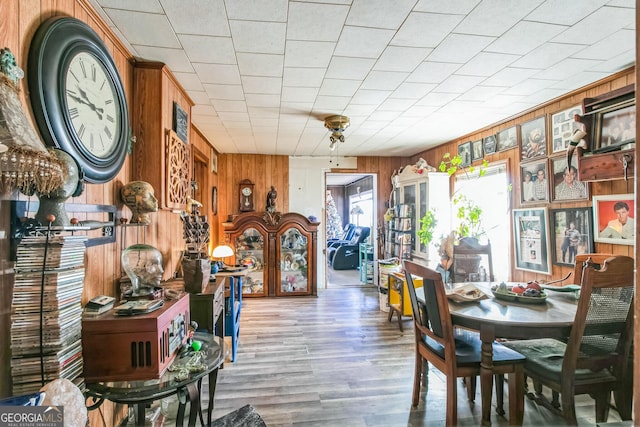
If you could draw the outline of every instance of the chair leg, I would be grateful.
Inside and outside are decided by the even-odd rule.
[[[556,409],[560,409],[559,393],[557,391],[553,390],[552,391],[552,395],[551,406]]]
[[[446,394],[447,398],[446,407],[446,426],[453,426],[457,425],[457,379],[451,375],[447,375],[446,378]]]
[[[412,398],[412,406],[417,408],[419,401],[420,389],[423,370],[423,361],[422,357],[419,352],[418,348],[416,348],[416,355],[414,371],[414,378]]]
[[[496,399],[496,411],[500,416],[506,414],[503,408],[504,404],[504,374],[496,374],[495,377]]]
[[[477,381],[477,377],[473,376],[474,377],[467,377],[463,378],[463,384],[464,384],[466,388],[468,401],[473,402],[475,402],[476,389]]]
[[[568,425],[577,426],[577,419],[575,409],[575,404],[574,397],[573,393],[569,392],[564,392],[566,393],[561,393],[562,409],[562,413]]]
[[[509,425],[522,426],[524,411],[524,380],[523,365],[515,365],[513,373],[508,374],[509,398]]]
[[[594,393],[593,397],[595,400],[596,406],[595,411],[596,409],[596,421],[603,423],[607,421],[608,417],[611,400],[611,393],[608,391],[604,392],[598,392]]]

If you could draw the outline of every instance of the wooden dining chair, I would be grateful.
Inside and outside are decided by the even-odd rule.
[[[427,376],[429,362],[445,375],[447,391],[446,408],[446,425],[457,425],[457,378],[476,377],[480,374],[481,342],[477,333],[453,328],[447,298],[441,274],[415,262],[404,260],[403,265],[414,316],[415,347],[416,351],[412,403],[413,408],[418,406],[422,375]],[[523,368],[525,359],[521,354],[494,342],[493,349],[494,374],[508,374],[509,392],[509,415],[511,424],[521,425],[524,407],[524,383]],[[422,278],[423,286],[417,289],[414,285],[414,278]],[[418,291],[422,294],[419,298]]]
[[[549,388],[560,395],[560,408],[537,392],[534,397],[537,402],[561,414],[569,425],[577,425],[574,395],[589,394],[594,398],[596,422],[605,422],[608,417],[612,391],[616,396],[616,404],[622,420],[631,420],[632,372],[631,354],[633,342],[634,259],[626,256],[612,256],[604,260],[593,255],[582,262],[583,266],[580,273],[580,294],[575,319],[567,342],[554,339],[544,339],[508,341],[503,344],[527,356],[524,373],[536,382]]]
[[[457,245],[453,245],[453,260],[454,282],[462,282],[471,281],[469,275],[475,273],[479,275],[480,266],[486,268],[486,278],[472,281],[486,281],[493,282],[495,278],[493,269],[491,244],[489,240],[485,245],[479,244],[475,239],[470,242],[466,240],[461,242]]]

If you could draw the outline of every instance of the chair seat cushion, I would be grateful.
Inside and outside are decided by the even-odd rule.
[[[562,372],[562,366],[567,345],[563,342],[553,339],[546,338],[542,339],[506,341],[504,345],[524,355],[527,359],[525,365],[526,370],[542,378],[546,378],[554,381],[561,382]],[[575,373],[575,381],[577,385],[583,382],[608,382],[616,380],[609,370],[605,369],[595,372],[589,369],[577,369]]]
[[[470,331],[460,331],[456,335],[455,341],[456,345],[456,359],[459,366],[466,366],[479,364],[481,360],[481,348],[482,342],[478,334]],[[524,355],[497,342],[493,342],[493,362],[497,365],[517,362],[518,363],[524,363],[526,359]],[[428,348],[442,358],[444,358],[444,347],[433,339],[428,337],[424,340]]]

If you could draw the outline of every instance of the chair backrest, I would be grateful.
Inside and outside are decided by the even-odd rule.
[[[633,338],[634,263],[632,258],[625,256],[612,256],[600,262],[594,262],[591,258],[583,262],[580,295],[575,320],[571,330],[563,363],[563,372],[574,372],[578,368],[587,368],[596,371],[606,368],[619,369],[619,366],[626,366],[630,356]]]
[[[342,236],[340,239],[343,240],[351,240],[355,231],[356,226],[352,223],[348,223],[344,228]]]
[[[364,242],[369,235],[370,231],[370,227],[362,227],[358,226],[356,227],[355,228],[354,233],[348,244],[351,245],[357,245]]]
[[[486,245],[482,245],[476,242],[463,241],[453,247],[453,269],[455,282],[469,281],[469,275],[474,273],[479,274],[479,268],[484,265],[487,275],[485,281],[495,281],[493,269],[491,243],[488,241]],[[482,280],[479,276],[478,279],[472,281],[478,281]],[[486,257],[486,261],[482,259],[482,255]]]
[[[597,269],[609,258],[617,256],[615,254],[601,253],[589,253],[585,254],[580,254],[575,256],[575,264],[574,268],[573,277],[570,282],[574,284],[580,285],[582,280],[582,273],[585,261],[589,260]]]
[[[413,312],[416,341],[428,338],[437,342],[442,348],[444,355],[445,362],[455,366],[455,345],[453,329],[446,293],[441,274],[413,261],[403,260],[406,281]],[[422,278],[423,287],[416,289],[414,278]],[[419,301],[417,292],[423,292],[423,301]]]

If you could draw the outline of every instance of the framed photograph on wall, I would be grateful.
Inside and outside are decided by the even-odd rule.
[[[471,146],[471,142],[467,142],[458,146],[458,153],[462,160],[462,164],[461,162],[460,167],[465,167],[471,165],[472,159]]]
[[[483,148],[484,154],[492,154],[496,152],[497,145],[496,136],[494,135],[490,135],[484,138],[483,139]]]
[[[592,210],[588,207],[556,209],[550,210],[550,238],[552,253],[552,262],[556,265],[575,265],[575,261],[576,255],[594,252]]]
[[[540,160],[526,163],[520,165],[520,177],[521,203],[537,203],[549,201],[549,190],[547,161],[547,159]]]
[[[566,151],[575,130],[578,129],[584,130],[584,125],[574,120],[575,114],[582,115],[583,113],[581,105],[577,105],[568,109],[552,114],[551,119],[551,153],[557,153]]]
[[[561,155],[550,158],[550,174],[552,194],[552,201],[584,200],[588,200],[588,182],[583,182],[578,180],[578,174],[577,170],[578,162],[577,156],[572,156],[571,167],[567,168],[566,155]]]
[[[635,100],[632,98],[625,102],[616,105],[597,113],[596,120],[597,125],[596,144],[595,151],[607,151],[616,149],[627,143],[635,141],[636,116],[635,109]]]
[[[595,232],[594,240],[597,242],[627,245],[634,245],[635,237],[635,220],[634,216],[635,208],[634,194],[619,194],[617,195],[609,195],[593,196],[593,213]]]
[[[483,158],[483,141],[481,140],[471,141],[472,162],[473,161],[479,160]]]
[[[547,208],[531,208],[529,209],[513,209],[514,239],[516,269],[545,274],[551,274],[551,268],[547,227]]]
[[[187,112],[183,110],[177,102],[173,102],[173,129],[178,137],[185,143],[188,143],[188,116]]]
[[[515,148],[519,145],[517,126],[513,126],[497,133],[496,138],[496,146],[498,152],[507,150]]]
[[[520,147],[521,161],[525,161],[546,156],[547,150],[545,116],[542,116],[524,123],[520,127]]]

